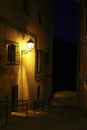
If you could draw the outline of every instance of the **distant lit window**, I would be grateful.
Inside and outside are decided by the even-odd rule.
[[[20,57],[19,48],[18,44],[8,44],[7,47],[7,63],[10,64],[14,64],[12,65],[16,64],[19,64]]]

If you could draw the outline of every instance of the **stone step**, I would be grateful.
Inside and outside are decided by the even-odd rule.
[[[77,98],[77,93],[72,91],[62,91],[60,92],[56,92],[54,95],[52,100],[51,101],[51,105],[55,105],[64,106],[77,106],[78,105]]]

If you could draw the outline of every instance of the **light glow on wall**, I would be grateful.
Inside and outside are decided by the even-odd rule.
[[[18,94],[18,98],[22,100],[27,100],[29,98],[29,94],[27,93],[29,93],[28,89],[28,85],[27,78],[26,71],[24,67],[25,66],[20,65],[20,66],[18,74],[18,81],[19,87]]]
[[[35,48],[33,48],[31,52],[26,53],[22,53],[24,50],[24,52],[28,50],[28,48],[26,42],[25,43],[24,39],[20,45],[20,63],[18,75],[18,81],[19,87],[18,96],[19,94],[18,98],[23,100],[28,99],[29,99],[29,90],[31,82],[33,82],[33,80],[35,72]],[[31,79],[32,77],[32,81]]]

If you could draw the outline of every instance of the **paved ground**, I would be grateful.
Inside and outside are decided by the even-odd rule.
[[[9,118],[6,126],[2,125],[4,124],[4,119],[2,119],[0,118],[1,119],[1,123],[0,126],[1,126],[0,130],[17,130],[15,129],[24,130],[87,130],[87,117],[81,113],[81,112],[78,108],[77,106],[74,106],[70,104],[70,106],[66,107],[66,100],[63,100],[64,105],[63,106],[59,105],[61,106],[51,106],[50,109],[45,109],[45,111],[43,112],[39,111],[39,114],[37,111],[35,115],[33,114],[35,113],[29,112],[29,116],[27,117],[26,118],[24,113],[12,113],[12,114]],[[62,95],[60,93],[56,96],[61,97],[61,96],[63,97],[61,98],[66,97],[66,94],[66,93],[62,93]],[[68,106],[71,101],[71,96],[71,95],[69,96],[70,92],[69,94],[67,94],[67,98],[68,97],[70,97],[70,99],[68,101]]]
[[[36,116],[30,116],[26,118],[27,117],[23,117],[13,116],[9,118],[8,123],[7,125],[1,128],[0,129],[5,130],[17,130],[15,129],[25,130],[23,129],[30,130],[28,129],[33,130],[87,130],[87,117],[85,116],[81,113],[80,112],[77,108],[65,107],[55,107],[57,108],[53,108],[48,112],[41,115],[42,114],[36,114]]]

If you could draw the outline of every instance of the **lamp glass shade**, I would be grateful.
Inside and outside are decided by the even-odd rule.
[[[27,43],[28,48],[31,49],[34,47],[34,43],[31,38]]]

